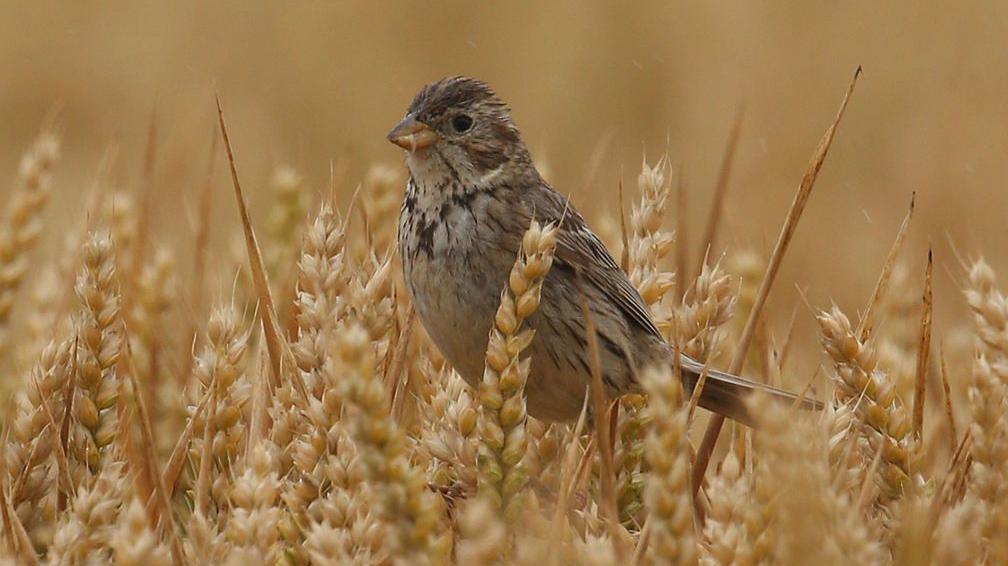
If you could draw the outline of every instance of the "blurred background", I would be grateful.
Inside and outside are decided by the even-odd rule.
[[[366,2],[8,2],[0,26],[6,45],[0,51],[0,115],[0,173],[13,182],[21,153],[52,114],[64,142],[41,255],[58,249],[60,232],[80,223],[82,207],[110,147],[119,153],[104,181],[134,191],[143,183],[144,150],[152,115],[156,123],[157,157],[152,179],[156,199],[150,239],[175,245],[181,259],[192,244],[194,210],[216,127],[214,92],[223,99],[241,174],[258,225],[269,214],[271,173],[282,163],[295,168],[314,192],[324,190],[334,161],[344,170],[339,199],[343,204],[371,166],[383,162],[404,171],[401,153],[383,139],[422,84],[448,74],[468,74],[487,80],[512,107],[514,117],[549,180],[599,223],[617,209],[620,178],[628,186],[628,207],[643,156],[652,161],[665,154],[685,185],[690,223],[684,230],[691,242],[698,242],[732,123],[741,108],[744,114],[717,253],[749,249],[768,255],[809,158],[831,120],[856,66],[864,70],[771,299],[770,319],[779,329],[797,311],[798,344],[810,346],[817,341],[812,313],[800,302],[799,286],[817,309],[836,301],[851,315],[866,302],[913,191],[918,205],[903,260],[910,274],[906,295],[919,298],[927,246],[935,247],[937,328],[967,321],[959,286],[963,273],[950,242],[965,256],[985,255],[1000,272],[1008,274],[1005,211],[1008,206],[1008,5],[989,2],[633,2],[388,3]],[[222,258],[238,223],[223,160],[217,159],[212,248]]]

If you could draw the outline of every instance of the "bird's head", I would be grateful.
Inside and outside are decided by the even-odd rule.
[[[408,151],[407,163],[415,177],[444,168],[449,169],[458,178],[478,181],[512,168],[524,169],[530,167],[530,159],[506,105],[485,82],[462,76],[454,76],[426,85],[415,97],[402,121],[387,135],[388,140]]]

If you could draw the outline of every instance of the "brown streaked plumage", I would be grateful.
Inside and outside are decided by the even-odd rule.
[[[410,176],[400,217],[399,242],[406,282],[419,319],[444,356],[470,385],[477,387],[483,375],[484,356],[494,313],[524,232],[533,217],[542,222],[558,222],[561,228],[553,267],[544,282],[540,307],[529,323],[537,332],[527,352],[532,356],[530,376],[526,386],[528,412],[545,420],[572,420],[578,415],[591,374],[581,296],[589,307],[598,334],[603,380],[610,397],[641,390],[636,377],[644,366],[655,364],[671,365],[676,354],[659,333],[643,300],[603,244],[569,202],[546,183],[535,168],[507,107],[484,82],[459,75],[429,84],[417,94],[404,118],[387,138],[405,149]],[[752,422],[743,400],[757,389],[792,402],[794,395],[712,369],[700,397],[700,406],[748,424]],[[703,366],[684,355],[680,357],[686,387],[691,391]]]

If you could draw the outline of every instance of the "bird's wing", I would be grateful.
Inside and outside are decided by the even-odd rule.
[[[530,215],[540,222],[556,222],[561,226],[554,261],[571,267],[583,281],[592,286],[621,311],[628,320],[660,338],[661,334],[653,322],[647,306],[636,289],[600,239],[587,225],[581,214],[575,210],[568,199],[546,186],[544,191],[538,192],[545,197],[533,203]]]

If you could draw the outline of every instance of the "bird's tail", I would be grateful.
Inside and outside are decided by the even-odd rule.
[[[704,408],[751,427],[756,424],[748,400],[754,394],[758,392],[774,401],[792,405],[797,404],[801,408],[808,410],[820,410],[823,406],[821,402],[799,396],[783,390],[710,368],[705,369],[704,365],[686,356],[680,356],[684,381],[691,392],[696,385],[702,372],[707,375],[697,404]]]

